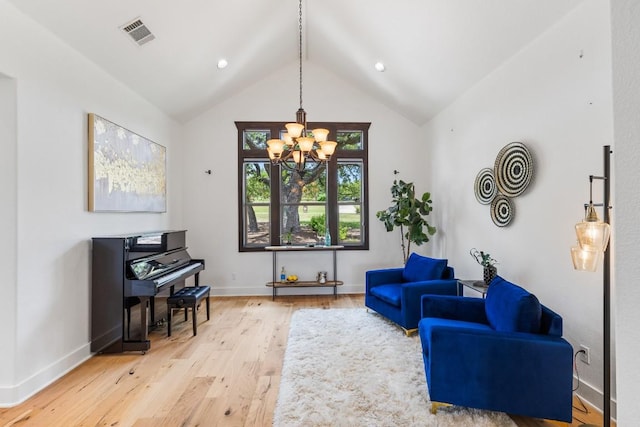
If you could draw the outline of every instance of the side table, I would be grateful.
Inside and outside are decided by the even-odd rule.
[[[474,291],[480,293],[482,298],[485,298],[486,294],[488,290],[488,287],[483,280],[471,279],[466,280],[458,279],[458,283],[462,284],[464,288],[465,287]],[[462,296],[459,293],[458,296]]]

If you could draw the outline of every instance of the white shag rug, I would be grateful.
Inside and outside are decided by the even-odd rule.
[[[452,406],[439,408],[436,415],[432,415],[418,335],[407,337],[401,329],[375,313],[359,309],[299,309],[292,317],[273,425],[279,427],[292,426],[386,426],[489,427],[516,426],[507,414]]]

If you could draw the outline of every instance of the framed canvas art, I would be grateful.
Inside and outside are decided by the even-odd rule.
[[[88,209],[93,212],[166,212],[166,148],[95,114],[90,113],[88,127],[89,156]]]

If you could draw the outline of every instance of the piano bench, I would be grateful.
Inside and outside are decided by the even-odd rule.
[[[206,297],[206,308],[207,320],[210,319],[210,286],[196,286],[192,287],[184,287],[167,298],[168,336],[171,336],[171,329],[172,311],[176,309],[185,309],[185,322],[188,318],[188,309],[192,308],[193,336],[197,335],[197,319],[196,315],[197,307],[201,300]]]

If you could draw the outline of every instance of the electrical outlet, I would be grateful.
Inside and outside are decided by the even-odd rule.
[[[590,348],[584,345],[580,345],[580,349],[579,358],[582,362],[588,365],[589,365],[591,361],[590,354]]]

